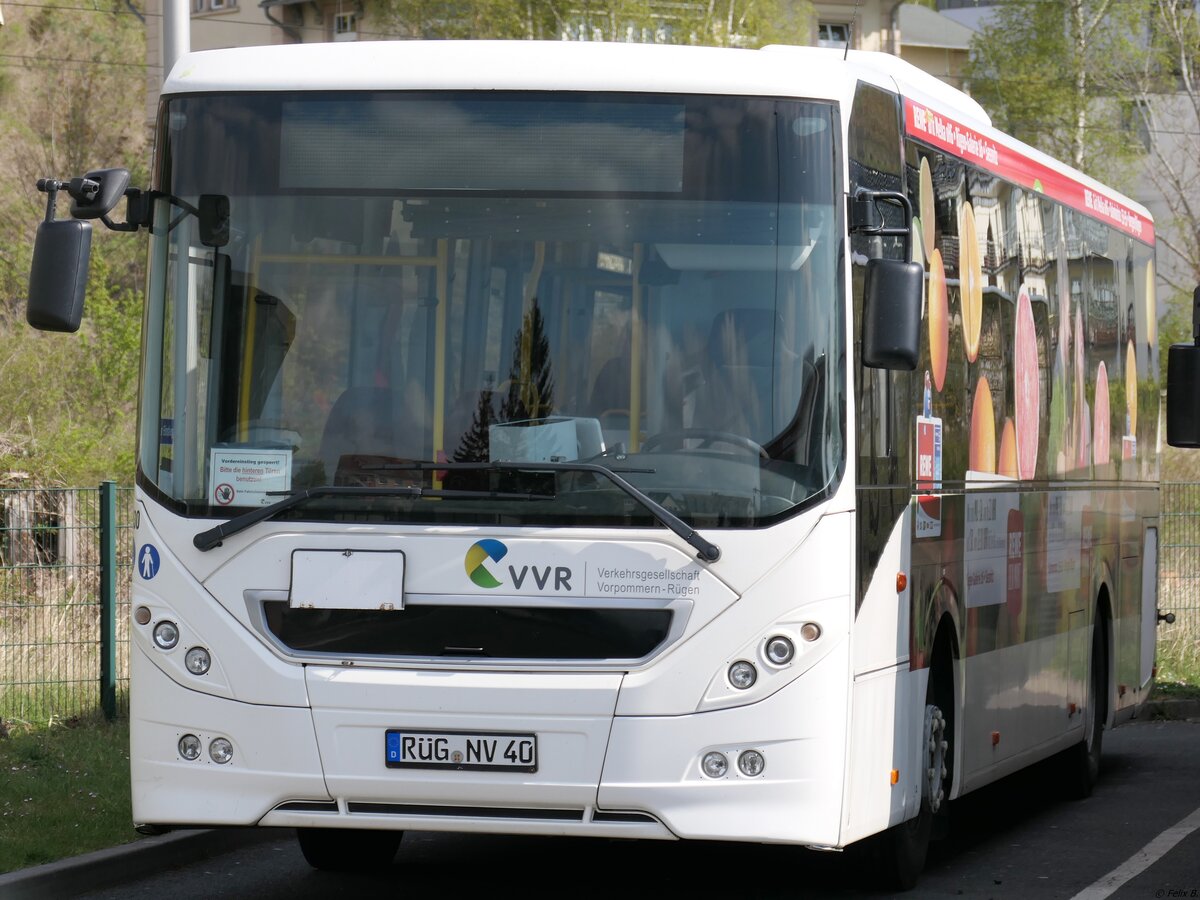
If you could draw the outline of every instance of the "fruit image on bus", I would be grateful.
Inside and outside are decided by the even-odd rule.
[[[142,830],[221,825],[295,828],[312,866],[349,869],[390,864],[405,830],[783,843],[866,854],[891,888],[914,886],[937,823],[957,797],[1052,756],[1066,791],[1085,796],[1097,779],[1105,730],[1136,715],[1152,687],[1156,603],[1159,361],[1154,335],[1154,221],[1141,205],[998,131],[972,99],[890,55],[807,48],[733,50],[645,45],[418,41],[266,47],[187,54],[164,82],[151,185],[131,188],[119,169],[53,182],[31,285],[30,322],[60,331],[78,329],[91,219],[149,232],[137,468],[137,545],[157,548],[154,573],[135,572],[130,632],[132,813]],[[54,217],[56,190],[71,194],[73,215]]]

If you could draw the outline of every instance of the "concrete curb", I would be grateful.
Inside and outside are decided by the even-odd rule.
[[[1172,719],[1179,720],[1200,718],[1200,699],[1157,699],[1151,698],[1146,705],[1144,718],[1149,719]]]
[[[165,835],[141,838],[127,844],[0,875],[0,896],[6,900],[39,900],[67,897],[124,883],[167,869],[199,861],[256,843],[279,839],[289,834],[289,829],[267,828],[220,828],[173,832]]]

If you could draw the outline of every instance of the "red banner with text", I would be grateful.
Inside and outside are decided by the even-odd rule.
[[[1150,244],[1154,243],[1154,224],[1146,216],[1112,197],[1082,183],[1069,173],[1042,163],[930,108],[906,98],[905,103],[906,130],[909,135],[995,174],[1021,187],[1035,191],[1112,226],[1137,239]]]

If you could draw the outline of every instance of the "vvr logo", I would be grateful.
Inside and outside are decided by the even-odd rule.
[[[498,562],[508,554],[508,548],[501,541],[486,539],[477,542],[468,549],[464,561],[464,568],[471,581],[477,586],[490,589],[500,587],[503,583],[486,564],[488,560]],[[544,590],[552,584],[554,591],[571,591],[572,570],[567,567],[535,566],[523,565],[519,568],[509,564],[507,571],[515,590],[521,590],[530,575],[537,590]]]
[[[465,557],[465,570],[471,581],[479,587],[488,588],[495,588],[503,584],[484,565],[485,560],[490,559],[495,562],[499,562],[508,552],[508,548],[501,542],[496,540],[487,539],[476,542],[468,550]]]

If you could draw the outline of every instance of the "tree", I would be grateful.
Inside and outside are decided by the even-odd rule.
[[[1067,5],[1039,0],[1006,0],[997,10],[997,17],[975,39],[970,70],[972,91],[993,116],[995,125],[1099,178],[1127,188],[1135,170],[1152,189],[1141,193],[1146,206],[1164,206],[1168,213],[1156,215],[1157,277],[1170,291],[1159,303],[1166,309],[1157,326],[1163,381],[1170,344],[1192,339],[1192,291],[1200,281],[1200,79],[1195,68],[1200,57],[1200,25],[1194,0],[1068,0]]]
[[[1123,99],[1129,96],[1128,72],[1139,68],[1146,54],[1144,41],[1151,0],[1007,0],[997,5],[995,17],[974,36],[967,74],[971,92],[989,112],[996,127],[1102,180],[1119,185],[1129,180],[1130,164],[1138,158],[1140,148],[1135,135],[1122,127]]]
[[[1129,74],[1131,101],[1149,145],[1142,172],[1167,214],[1159,213],[1156,223],[1158,279],[1170,288],[1165,301],[1166,312],[1159,322],[1160,358],[1164,382],[1170,343],[1192,341],[1192,291],[1200,282],[1200,79],[1195,68],[1200,57],[1200,27],[1196,5],[1182,0],[1153,0],[1151,26],[1140,67]]]
[[[135,184],[146,183],[148,137],[144,120],[144,27],[127,8],[110,3],[88,9],[48,6],[18,7],[5,26],[5,55],[0,80],[4,101],[0,114],[0,471],[21,471],[39,483],[93,481],[105,476],[128,480],[132,475],[144,241],[132,235],[109,234],[96,223],[83,328],[79,336],[34,333],[23,321],[34,234],[45,212],[46,196],[35,189],[36,178],[78,176],[90,169],[121,165],[132,170]],[[64,197],[58,214],[66,214]]]
[[[1144,170],[1169,213],[1157,226],[1159,251],[1159,275],[1179,296],[1187,308],[1190,329],[1191,291],[1200,281],[1200,76],[1195,69],[1200,56],[1200,28],[1194,3],[1183,0],[1154,0],[1149,46],[1141,65],[1130,78],[1135,108],[1149,140],[1149,151]]]
[[[703,0],[683,3],[652,0],[585,0],[581,3],[566,3],[558,0],[392,0],[377,0],[372,9],[386,31],[400,36],[430,38],[563,39],[756,47],[769,43],[807,43],[809,3],[789,3],[784,0]]]

